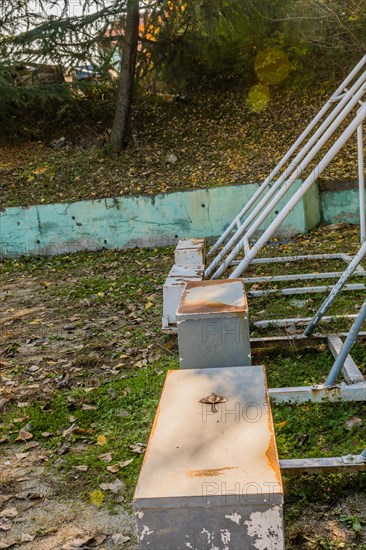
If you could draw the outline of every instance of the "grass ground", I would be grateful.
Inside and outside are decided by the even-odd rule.
[[[131,194],[168,192],[214,186],[262,181],[286,152],[289,146],[304,129],[337,86],[334,82],[328,84],[325,90],[323,86],[299,92],[281,89],[274,91],[268,107],[259,113],[251,113],[245,101],[247,90],[238,84],[221,89],[209,89],[189,94],[184,101],[177,102],[162,95],[139,97],[136,101],[131,124],[131,138],[128,146],[119,157],[110,156],[102,147],[109,134],[101,124],[92,122],[82,130],[74,130],[64,149],[55,149],[48,143],[34,141],[0,148],[0,207],[71,201]],[[333,180],[356,177],[357,157],[356,139],[352,139],[326,170],[323,178]],[[60,138],[65,130],[61,130],[54,138]],[[172,154],[176,157],[176,162],[168,161]]]
[[[11,529],[0,531],[0,547],[48,550],[59,548],[80,536],[89,539],[88,547],[136,549],[131,510],[131,500],[166,372],[179,367],[176,336],[161,333],[162,285],[173,261],[173,248],[143,250],[107,251],[50,258],[25,258],[1,261],[0,376],[1,509],[15,508],[17,515],[10,519]],[[286,536],[288,549],[366,549],[366,475],[334,475],[286,479]],[[361,452],[366,445],[366,403],[325,403],[272,407],[280,458],[334,456]],[[266,366],[270,386],[297,385],[323,382],[332,361],[331,355],[323,345],[315,349],[293,347],[274,350],[258,350],[252,361]],[[286,255],[314,252],[356,252],[358,236],[357,229],[324,227],[284,243],[275,240],[263,251],[263,255]],[[324,295],[296,295],[297,304],[291,297],[254,298],[250,300],[251,319],[312,315]],[[336,313],[357,312],[365,293],[343,293],[332,310]],[[365,344],[358,343],[352,354],[364,373],[366,363]],[[323,265],[304,266],[304,271],[323,271]],[[326,333],[337,329],[336,325],[322,325],[321,330]],[[290,271],[292,266],[278,264],[277,272]],[[353,418],[358,419],[350,430],[346,423]],[[252,326],[252,335],[265,334]]]

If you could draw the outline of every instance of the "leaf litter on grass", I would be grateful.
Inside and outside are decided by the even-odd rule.
[[[1,510],[16,507],[21,518],[27,518],[31,510],[38,533],[24,525],[24,532],[35,537],[40,550],[86,538],[62,504],[78,511],[78,520],[91,536],[107,536],[103,547],[112,548],[112,537],[130,538],[123,543],[128,549],[136,548],[131,518],[126,515],[142,461],[146,442],[154,418],[166,370],[179,368],[176,337],[162,334],[160,327],[162,311],[161,288],[173,261],[173,249],[159,249],[89,253],[50,258],[26,258],[0,261],[1,284],[7,289],[3,305],[10,314],[0,338],[1,349],[6,351],[0,372],[3,388],[0,397],[3,401],[0,434],[6,442],[4,498]],[[282,457],[329,455],[335,452],[349,454],[359,448],[365,436],[365,423],[354,425],[350,431],[345,423],[356,417],[365,418],[363,404],[308,405],[273,407],[279,452]],[[363,483],[354,476],[332,476],[320,484],[312,484],[301,479],[287,484],[288,510],[293,521],[300,522],[315,501],[328,503],[334,498],[347,500]],[[267,366],[271,385],[312,380],[324,372],[331,359],[326,350],[285,352],[257,358]],[[273,244],[277,255],[288,255],[296,251],[324,250],[324,242],[333,247],[332,229],[320,228],[305,236],[299,236],[283,244],[275,240],[262,253],[273,256]],[[126,528],[121,535],[121,522],[98,533],[93,531],[94,514],[102,514],[105,522],[110,517],[109,510],[124,518]],[[343,251],[356,250],[358,236],[355,228],[342,229]],[[53,515],[59,506],[69,529],[56,528],[45,521],[43,511]],[[30,324],[31,316],[13,316],[24,307],[43,307],[39,324]],[[273,305],[272,298],[268,304],[251,301],[250,308],[254,316],[261,307],[263,317]],[[366,362],[363,344],[354,349],[361,365]],[[15,443],[20,429],[33,435],[32,439]],[[8,536],[22,538],[14,521]],[[39,481],[26,480],[33,468]],[[295,306],[297,314],[301,316],[307,304]],[[304,528],[312,542],[315,534]],[[154,307],[146,309],[146,303],[153,303]],[[286,530],[292,531],[287,519]]]
[[[136,137],[117,158],[107,154],[99,147],[69,146],[63,149],[53,149],[49,143],[36,142],[0,147],[0,193],[3,207],[123,196],[133,194],[155,194],[242,183],[254,183],[264,180],[297,137],[306,127],[330,95],[318,87],[301,93],[281,88],[273,92],[271,100],[266,109],[259,113],[252,113],[244,101],[246,93],[241,83],[224,87],[192,91],[183,103],[166,103],[159,98],[148,95],[141,97],[132,114],[132,124]],[[357,156],[357,140],[349,140],[346,146],[337,156],[324,173],[323,180],[337,180],[353,177]]]

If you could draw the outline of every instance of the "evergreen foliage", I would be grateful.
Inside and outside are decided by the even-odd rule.
[[[274,67],[282,54],[287,60],[280,70],[301,85],[311,80],[316,72],[345,71],[366,51],[366,0],[360,0],[232,0],[140,0],[139,49],[137,59],[137,74],[140,79],[149,74],[151,79],[162,81],[171,91],[183,89],[187,84],[194,84],[204,79],[239,79],[247,85],[261,83],[268,84],[258,71],[259,63],[266,70],[269,56],[259,59],[262,51],[272,51],[271,62]],[[73,14],[73,1],[67,0],[0,0],[0,121],[8,125],[27,110],[28,113],[41,112],[54,114],[64,102],[74,105],[77,97],[76,86],[55,81],[41,82],[36,79],[20,82],[15,68],[21,66],[34,67],[44,64],[71,70],[76,67],[91,64],[108,80],[112,57],[120,59],[124,41],[126,16],[128,0],[84,0],[80,12]],[[269,85],[279,85],[285,80],[281,77],[278,82],[274,79]],[[98,86],[115,89],[107,82]]]

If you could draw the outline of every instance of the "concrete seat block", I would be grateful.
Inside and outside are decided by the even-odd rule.
[[[167,376],[149,441],[133,501],[135,512],[140,550],[198,550],[205,549],[230,550],[247,549],[280,550],[284,549],[282,512],[283,492],[264,368],[260,366],[170,371]]]
[[[181,368],[206,368],[241,365],[246,366],[251,364],[248,306],[244,286],[242,279],[232,279],[228,280],[208,281],[187,281],[176,313],[179,348],[180,364]]]
[[[175,264],[182,265],[190,265],[199,266],[203,267],[205,263],[205,240],[202,238],[188,238],[186,239],[180,239],[175,250]]]
[[[162,326],[163,330],[168,330],[176,326],[176,313],[186,282],[189,280],[201,281],[203,277],[203,267],[195,266],[180,266],[174,265],[171,270],[163,286],[163,313]]]

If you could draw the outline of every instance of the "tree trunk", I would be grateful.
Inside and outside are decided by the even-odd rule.
[[[126,24],[124,36],[124,42],[122,50],[122,59],[116,109],[110,139],[111,145],[117,150],[121,150],[125,144],[129,119],[130,109],[132,99],[138,41],[139,19],[139,0],[127,0],[127,9]]]

